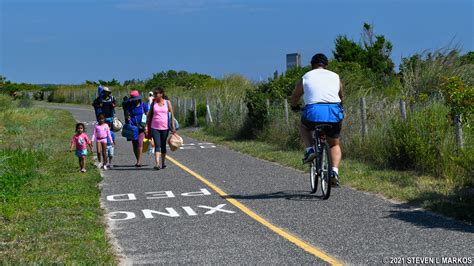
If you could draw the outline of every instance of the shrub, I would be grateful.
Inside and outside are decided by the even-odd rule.
[[[62,103],[66,102],[66,98],[64,94],[56,90],[55,91],[51,91],[50,95],[48,97],[48,102],[53,102]]]
[[[34,92],[33,96],[34,100],[41,101],[45,100],[44,99],[44,91],[36,91],[38,92]]]
[[[470,126],[474,118],[474,87],[469,87],[465,86],[464,82],[457,76],[452,76],[454,77],[446,78],[441,87],[445,95],[445,99],[446,103],[451,109],[451,116],[460,115],[461,118],[466,125]]]
[[[262,93],[255,89],[246,91],[246,103],[248,111],[248,114],[241,130],[238,135],[242,138],[255,138],[259,132],[264,128],[268,121],[266,100],[268,99],[266,94]]]
[[[440,177],[446,176],[449,172],[449,165],[453,165],[449,161],[449,154],[454,153],[453,136],[453,131],[448,118],[449,109],[441,104],[436,103],[418,112],[412,112],[406,121],[399,119],[393,119],[387,137],[386,152],[387,160],[393,167],[403,169],[414,169],[423,172],[428,172]]]
[[[0,95],[0,111],[7,110],[11,108],[12,104],[12,98],[8,96]]]
[[[26,97],[22,97],[18,103],[18,107],[23,108],[31,108],[33,105],[33,101],[30,99]]]

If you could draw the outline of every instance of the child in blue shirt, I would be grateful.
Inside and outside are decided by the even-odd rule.
[[[110,131],[111,137],[113,142],[111,143],[107,138],[107,149],[108,163],[107,168],[112,168],[112,166],[111,162],[114,155],[115,138],[115,134],[112,130]],[[110,122],[109,124],[110,128],[112,126]]]

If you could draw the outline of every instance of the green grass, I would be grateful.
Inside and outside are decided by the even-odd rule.
[[[474,213],[468,210],[474,209],[474,192],[471,190],[457,190],[455,186],[447,180],[441,179],[426,175],[420,175],[413,171],[406,171],[386,170],[373,167],[368,164],[362,163],[355,160],[344,159],[341,163],[340,167],[340,171],[342,179],[342,184],[359,190],[366,191],[391,199],[408,203],[461,220],[474,224]],[[302,151],[287,150],[280,146],[260,141],[241,141],[226,137],[213,135],[203,130],[191,131],[193,132],[183,130],[182,134],[199,140],[208,141],[220,144],[237,151],[248,154],[252,156],[274,162],[300,170],[307,171],[307,166],[301,165],[301,159],[303,155]]]
[[[65,111],[36,108],[14,108],[0,112],[0,231],[0,263],[12,264],[37,263],[50,264],[54,263],[69,264],[117,264],[113,250],[107,239],[102,210],[99,203],[100,192],[97,185],[101,180],[100,174],[94,169],[90,157],[87,162],[88,173],[84,174],[78,173],[78,163],[73,153],[68,152],[70,139],[74,133],[75,122],[71,115]]]

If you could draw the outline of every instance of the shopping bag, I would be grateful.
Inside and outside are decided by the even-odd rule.
[[[147,153],[150,147],[150,140],[146,138],[144,138],[143,143],[142,153]]]
[[[168,144],[171,150],[171,151],[175,151],[179,149],[183,144],[183,139],[177,134],[173,134],[169,137],[168,142]]]

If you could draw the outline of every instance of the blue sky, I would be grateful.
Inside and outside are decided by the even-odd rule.
[[[360,40],[363,22],[374,24],[376,34],[383,34],[393,45],[392,59],[398,64],[401,58],[428,49],[438,49],[451,43],[461,46],[464,52],[474,50],[474,1],[470,0],[300,0],[247,1],[241,0],[0,0],[0,74],[15,82],[42,83],[81,83],[86,80],[110,80],[114,77],[120,81],[134,78],[147,79],[154,73],[170,69],[204,73],[220,79],[226,74],[238,73],[253,80],[267,79],[275,70],[284,71],[286,53],[300,52],[304,66],[308,64],[311,56],[317,52],[323,52],[331,57],[335,38],[339,35],[345,35],[355,40]]]

